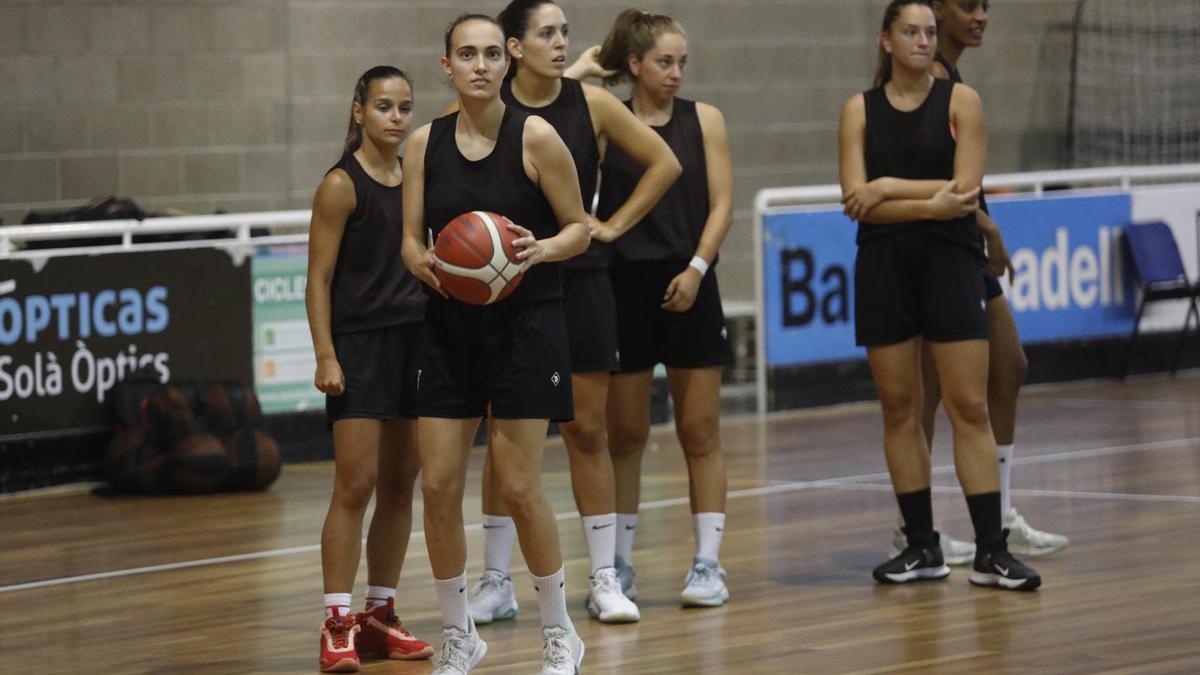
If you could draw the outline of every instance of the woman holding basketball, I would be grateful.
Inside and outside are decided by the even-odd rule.
[[[403,256],[406,268],[432,288],[426,314],[428,346],[421,365],[418,431],[427,546],[443,613],[444,643],[435,674],[468,673],[487,653],[468,612],[465,575],[466,547],[462,508],[467,456],[475,430],[490,407],[489,451],[500,494],[512,515],[541,607],[544,674],[575,673],[585,650],[566,611],[564,579],[555,518],[541,492],[539,474],[548,421],[572,419],[570,365],[558,263],[584,251],[589,239],[574,163],[568,150],[549,124],[503,103],[499,92],[509,61],[502,30],[490,16],[471,14],[458,17],[447,30],[442,68],[457,92],[459,110],[417,130],[410,141],[404,188],[405,202]],[[506,300],[487,306],[468,305],[443,295],[425,241],[430,230],[436,236],[447,223],[466,211],[491,211],[508,217],[519,237],[514,243],[527,267],[521,284]]]
[[[665,142],[606,90],[564,78],[569,27],[561,7],[550,0],[512,0],[497,18],[504,31],[512,64],[500,92],[505,105],[542,117],[554,127],[574,157],[584,209],[590,210],[596,188],[601,148],[608,143],[628,154],[645,172],[623,204],[604,222],[591,221],[594,240],[586,252],[563,264],[563,290],[570,346],[574,420],[560,425],[570,463],[572,485],[590,555],[591,571],[587,609],[592,617],[607,623],[636,622],[640,617],[637,606],[622,593],[614,565],[617,532],[613,468],[605,432],[605,407],[611,373],[617,370],[616,306],[608,273],[609,244],[639,221],[679,175],[680,167]],[[478,624],[515,617],[517,606],[508,572],[516,533],[492,478],[488,460],[484,472],[485,571],[472,591],[471,613]]]
[[[1027,362],[1011,310],[998,279],[1011,266],[998,226],[990,217],[982,194],[977,217],[987,243],[988,268],[984,278],[989,340],[988,406],[993,434],[997,444],[1003,526],[1009,530],[1009,548],[1015,553],[1034,556],[1051,554],[1069,544],[1067,537],[1034,529],[1012,505],[1011,480],[1018,395],[1027,373]],[[966,48],[980,46],[988,21],[988,0],[934,0],[931,4],[938,21],[938,47],[933,68],[934,76],[954,82],[963,82],[956,64]],[[935,415],[942,396],[930,357],[923,359],[924,397],[922,423],[928,444],[932,445]]]
[[[885,11],[880,38],[880,60],[874,88],[849,100],[842,111],[839,135],[840,179],[849,214],[859,220],[855,284],[856,340],[865,347],[883,413],[885,455],[904,522],[907,545],[899,554],[873,571],[881,584],[945,578],[949,574],[932,521],[929,451],[921,427],[921,349],[929,346],[954,432],[955,464],[976,533],[976,550],[971,583],[1030,591],[1040,585],[1040,575],[1010,555],[1001,526],[996,453],[986,406],[988,351],[981,240],[975,214],[986,152],[986,130],[978,96],[969,87],[933,77],[931,70],[937,45],[937,23],[927,1],[892,0]]]
[[[632,81],[632,98],[624,106],[661,136],[682,164],[683,174],[635,228],[615,242],[612,280],[618,311],[619,373],[612,378],[607,405],[607,421],[616,482],[619,575],[628,595],[635,595],[630,559],[640,494],[641,460],[649,434],[652,369],[658,363],[665,364],[675,413],[675,428],[687,461],[696,548],[681,597],[684,606],[720,606],[729,598],[718,554],[725,525],[726,476],[719,435],[719,394],[722,367],[733,361],[715,273],[718,252],[732,223],[732,169],[724,118],[716,107],[676,96],[687,69],[687,42],[683,29],[672,18],[631,8],[619,14],[599,53],[599,66],[612,73],[607,82]],[[621,148],[609,143],[603,160],[598,218],[612,218],[630,198],[643,174],[641,166]]]
[[[411,530],[413,488],[419,466],[416,441],[416,360],[421,351],[425,301],[420,282],[397,264],[402,235],[401,166],[397,153],[411,123],[413,96],[410,80],[400,69],[379,65],[365,72],[356,83],[344,155],[317,187],[310,229],[306,305],[317,363],[314,386],[327,395],[326,408],[332,425],[335,456],[334,488],[321,539],[326,619],[322,629],[320,664],[322,671],[357,671],[360,652],[396,659],[420,659],[432,655],[432,648],[403,629],[394,611],[394,597]],[[372,494],[377,499],[367,538],[368,587],[365,613],[351,615],[351,592],[359,562],[362,521]]]

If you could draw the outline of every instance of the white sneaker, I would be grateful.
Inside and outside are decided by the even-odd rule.
[[[621,587],[622,593],[630,600],[636,602],[637,592],[635,582],[636,572],[634,568],[630,563],[619,556],[615,556],[615,565],[614,565]]]
[[[975,544],[953,538],[944,531],[938,530],[939,536],[939,545],[942,550],[945,565],[957,566],[966,565],[973,563],[976,549]],[[907,538],[901,528],[897,527],[894,531],[893,548],[889,557],[894,558],[900,555],[903,550],[908,546]]]
[[[681,594],[681,600],[684,607],[715,607],[723,605],[729,599],[729,593],[724,581],[726,574],[717,561],[696,557],[686,577],[684,590]]]
[[[495,621],[512,619],[516,616],[518,609],[511,579],[502,572],[496,570],[486,569],[471,591],[471,597],[468,603],[468,611],[476,625],[485,625]]]
[[[576,633],[556,626],[543,628],[543,660],[540,675],[578,675],[585,650],[584,643]]]
[[[1041,556],[1050,554],[1060,550],[1068,545],[1070,540],[1065,536],[1041,531],[1031,527],[1015,509],[1011,509],[1004,521],[1004,528],[1009,529],[1008,546],[1009,551],[1014,554],[1032,556]]]
[[[472,622],[467,632],[455,627],[448,627],[443,629],[443,641],[442,650],[432,675],[465,675],[481,662],[487,651],[487,644],[481,639]]]
[[[610,566],[599,570],[591,578],[591,589],[587,598],[586,605],[589,615],[603,623],[628,623],[640,621],[640,613],[637,605],[623,594],[616,570]]]

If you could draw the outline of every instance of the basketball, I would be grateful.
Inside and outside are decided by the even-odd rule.
[[[278,446],[273,438],[264,432],[253,429],[242,429],[223,440],[232,462],[232,490],[264,490],[279,476],[281,469],[281,456]]]
[[[256,423],[261,416],[261,409],[257,397],[241,382],[231,380],[222,382],[198,383],[204,419],[208,431],[222,437],[229,435],[248,425]]]
[[[219,439],[214,436],[206,434],[194,434],[175,444],[170,450],[168,462],[168,473],[175,488],[181,493],[200,494],[217,492],[228,488],[232,465],[231,459],[225,447]]]
[[[508,296],[519,284],[525,269],[524,263],[516,259],[513,242],[518,237],[508,226],[512,222],[502,215],[483,211],[475,211],[456,216],[440,233],[435,243],[435,272],[442,286],[449,295],[465,303],[479,305],[491,304]]]
[[[109,480],[117,492],[129,494],[150,494],[163,492],[167,456],[147,440],[146,432],[140,429],[130,429],[117,434],[108,445],[106,459]]]
[[[149,440],[163,447],[170,447],[189,435],[193,428],[195,422],[191,404],[180,388],[166,383],[155,389],[142,403],[144,422]]]

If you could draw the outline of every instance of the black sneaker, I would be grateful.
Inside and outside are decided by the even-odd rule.
[[[1041,586],[1041,577],[1037,572],[1014,557],[1007,549],[1007,539],[1009,531],[1005,529],[998,544],[990,547],[978,546],[972,571],[969,576],[970,583],[980,586],[993,586],[1008,590],[1020,590],[1031,591]]]
[[[872,574],[879,583],[905,583],[924,580],[937,580],[946,578],[950,573],[949,567],[944,564],[944,559],[936,531],[922,537],[915,537],[906,531],[908,544],[904,550],[887,562],[875,568]]]

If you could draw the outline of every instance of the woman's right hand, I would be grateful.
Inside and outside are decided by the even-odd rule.
[[[434,271],[436,263],[436,257],[432,249],[426,249],[421,253],[413,252],[409,255],[403,255],[403,261],[409,272],[422,282],[431,287],[444,298],[449,297],[442,287]]]
[[[332,396],[339,396],[345,391],[345,377],[335,356],[330,356],[318,360],[314,383],[315,387],[324,394]]]
[[[595,45],[584,51],[577,60],[564,71],[564,77],[580,81],[591,77],[598,78],[604,78],[616,75],[617,71],[603,68],[599,63],[600,45]]]
[[[956,193],[957,184],[956,180],[951,180],[936,193],[928,202],[932,219],[939,220],[951,220],[963,217],[975,211],[978,206],[978,196],[980,191],[978,187],[968,192],[962,193]]]
[[[871,181],[857,187],[849,193],[843,196],[842,202],[844,206],[843,213],[852,220],[859,221],[870,211],[885,200],[885,196],[877,181]]]

